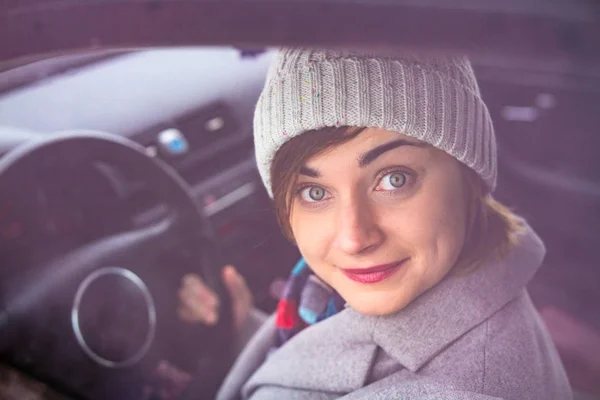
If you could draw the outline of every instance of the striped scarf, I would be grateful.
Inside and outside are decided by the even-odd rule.
[[[314,275],[303,258],[298,261],[286,283],[276,311],[276,348],[280,347],[304,328],[334,315],[343,309],[345,302],[342,297],[329,286]]]

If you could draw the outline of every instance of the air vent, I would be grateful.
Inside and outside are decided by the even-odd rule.
[[[239,134],[237,124],[233,115],[229,107],[222,103],[217,103],[177,120],[177,126],[189,142],[191,151],[205,146],[209,144],[216,143],[235,134]]]
[[[236,158],[226,157],[225,165],[221,162],[215,162],[215,158],[223,158],[223,154],[248,156],[252,149],[252,136],[238,130],[239,126],[230,107],[223,103],[214,103],[208,106],[196,110],[172,121],[156,126],[149,130],[135,135],[132,139],[143,145],[149,157],[158,157],[174,167],[179,173],[188,179],[190,174],[195,174],[199,171],[207,172],[212,171],[215,167],[224,168],[228,167]],[[194,179],[190,183],[195,183]]]

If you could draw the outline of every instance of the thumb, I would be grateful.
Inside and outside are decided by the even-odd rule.
[[[247,290],[246,284],[244,279],[237,271],[233,266],[229,265],[223,269],[223,279],[231,297],[233,301],[240,298],[241,293],[239,292],[242,291]]]
[[[248,316],[253,304],[253,297],[242,275],[240,275],[234,267],[229,265],[223,269],[223,278],[228,289],[231,298],[234,317],[235,322],[238,327],[244,323]]]
[[[223,280],[227,288],[231,295],[233,295],[232,291],[233,292],[237,283],[237,272],[233,266],[229,265],[228,265],[223,268],[222,272]]]

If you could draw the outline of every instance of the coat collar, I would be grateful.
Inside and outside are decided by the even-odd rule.
[[[536,272],[545,254],[544,245],[532,229],[526,225],[526,230],[515,247],[500,261],[487,263],[468,275],[462,276],[450,275],[437,285],[416,299],[400,312],[385,316],[365,316],[349,308],[301,332],[272,354],[247,383],[244,392],[248,394],[261,385],[275,385],[299,389],[346,393],[354,391],[365,385],[378,346],[409,370],[415,372],[461,336],[487,319],[506,304],[518,296]],[[325,371],[321,375],[312,371]]]
[[[526,230],[515,247],[499,262],[488,262],[470,274],[463,276],[449,276],[432,289],[420,296],[398,313],[378,318],[373,333],[373,340],[402,365],[413,372],[419,370],[422,366],[461,336],[489,318],[496,312],[522,292],[541,264],[545,253],[545,248],[541,240],[530,227],[526,226]]]

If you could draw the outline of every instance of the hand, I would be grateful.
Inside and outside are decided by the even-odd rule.
[[[178,309],[178,314],[184,321],[192,323],[201,323],[211,326],[217,323],[219,316],[219,300],[217,296],[203,281],[197,274],[188,274],[182,278],[182,285],[179,292],[180,305]],[[236,329],[241,328],[247,320],[253,305],[253,297],[248,287],[244,278],[231,266],[226,266],[223,270],[223,280],[231,298],[232,304],[234,324]]]

